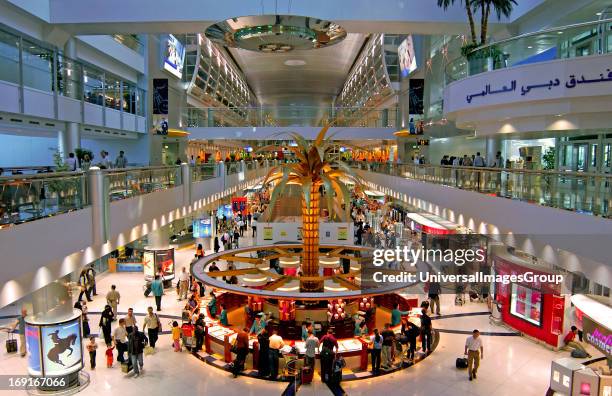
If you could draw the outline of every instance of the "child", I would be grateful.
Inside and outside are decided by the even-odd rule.
[[[95,341],[95,337],[91,336],[89,339],[90,341],[88,345],[87,343],[87,349],[89,353],[90,359],[90,365],[92,370],[94,370],[96,366],[96,350],[98,347],[96,342]]]
[[[105,353],[107,358],[107,366],[108,368],[112,368],[113,364],[113,354],[114,346],[111,345],[111,344],[107,344],[107,349]]]
[[[179,326],[177,321],[173,321],[172,326],[172,335],[174,350],[176,352],[181,352],[181,346],[180,342],[181,334],[181,329]]]

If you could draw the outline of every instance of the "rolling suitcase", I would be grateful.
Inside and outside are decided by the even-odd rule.
[[[125,362],[121,363],[121,369],[123,373],[129,373],[132,369],[133,368],[131,359],[129,357]]]
[[[147,297],[151,294],[151,289],[150,285],[146,287],[144,292],[144,296]]]
[[[304,367],[302,368],[301,377],[301,383],[304,384],[309,384],[312,382],[314,373],[314,369],[310,367]]]
[[[10,331],[8,331],[8,335],[9,339],[6,340],[6,347],[7,353],[16,353],[18,348],[17,347],[17,340],[13,338],[13,333]]]
[[[468,368],[468,359],[466,358],[460,357],[456,359],[456,368],[459,369],[464,369]]]

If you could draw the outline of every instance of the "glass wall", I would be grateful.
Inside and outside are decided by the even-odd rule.
[[[32,42],[23,40],[23,85],[32,88],[49,92],[53,91],[53,51],[42,47]]]
[[[0,80],[7,81],[12,83],[19,84],[19,38],[11,34],[0,31]]]
[[[9,32],[0,30],[0,80],[43,91],[50,92],[57,90],[58,94],[67,97],[106,107],[141,116],[145,116],[145,91],[137,87],[135,83],[127,81],[83,62],[65,57],[62,52],[39,43],[32,39],[23,38]],[[23,78],[20,82],[20,44],[22,49],[21,60],[23,71]]]

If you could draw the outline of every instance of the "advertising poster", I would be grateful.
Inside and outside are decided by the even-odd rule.
[[[148,277],[154,277],[155,273],[155,261],[154,253],[149,251],[145,251],[143,254],[143,271],[145,276]]]
[[[233,216],[233,211],[232,206],[231,204],[227,204],[225,205],[224,206],[224,215],[228,218],[232,218]]]
[[[153,115],[168,115],[168,79],[153,79]]]
[[[39,327],[26,324],[25,332],[26,340],[26,348],[28,359],[28,373],[33,376],[42,376],[42,370],[40,356],[40,331]]]
[[[60,376],[75,372],[83,367],[82,359],[81,330],[80,318],[77,318],[72,321],[60,324],[42,327],[42,351],[44,376]]]
[[[193,237],[198,238],[211,237],[211,218],[203,218],[201,219],[197,219],[193,220]]]
[[[155,252],[156,258],[156,262],[157,270],[162,272],[164,276],[169,276],[174,274],[174,252],[171,248],[170,250],[157,251]]]
[[[401,77],[404,78],[408,77],[408,75],[417,69],[417,66],[413,41],[411,34],[398,46],[398,55],[400,67]]]
[[[168,71],[179,79],[182,78],[185,54],[185,48],[183,44],[174,36],[170,34],[167,39],[165,43],[164,54],[164,70]]]
[[[424,86],[424,79],[416,79],[412,78],[414,79],[410,79],[409,85],[409,112],[411,115],[416,114],[423,114],[424,110],[423,106]]]
[[[266,240],[273,240],[273,227],[264,227],[263,230],[263,239]]]
[[[348,228],[346,227],[338,227],[338,240],[348,240]]]
[[[297,239],[298,241],[303,239],[303,227],[298,227],[297,235]]]

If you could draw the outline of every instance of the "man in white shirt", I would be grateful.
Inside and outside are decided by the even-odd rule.
[[[269,337],[269,342],[271,365],[271,378],[276,379],[278,375],[279,365],[278,360],[280,356],[280,350],[284,345],[282,337],[278,335],[277,330],[273,330],[273,335]]]
[[[70,171],[76,171],[77,167],[77,160],[74,153],[70,152],[72,153],[69,153],[68,157],[65,162],[68,168],[67,170]]]
[[[117,359],[118,362],[123,363],[125,359],[124,356],[124,352],[127,352],[128,340],[128,333],[126,327],[126,322],[124,318],[119,319],[119,326],[115,329],[113,333],[113,337],[118,354]]]
[[[188,274],[185,267],[183,267],[181,272],[179,276],[179,294],[178,301],[185,299],[187,299],[189,282],[189,272]]]
[[[484,352],[482,342],[480,335],[479,330],[475,329],[472,336],[471,336],[466,339],[465,349],[465,353],[468,357],[468,366],[469,380],[476,379],[477,370],[479,366],[480,360],[484,358],[483,354]]]

